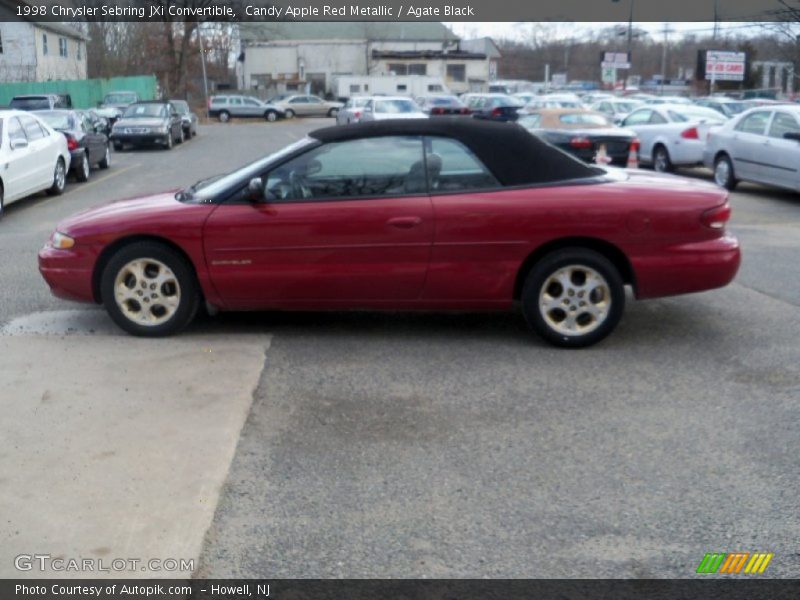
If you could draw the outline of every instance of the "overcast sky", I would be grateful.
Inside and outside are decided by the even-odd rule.
[[[448,22],[447,25],[458,35],[463,38],[467,38],[489,36],[496,39],[511,39],[523,41],[527,38],[532,23],[514,22]],[[547,24],[553,28],[554,37],[573,38],[579,38],[582,32],[598,30],[617,25],[627,28],[628,23],[614,23],[592,22],[574,23],[554,22]],[[668,25],[679,34],[709,35],[714,31],[714,22],[672,22]],[[724,22],[719,24],[721,35],[726,33],[737,34],[757,33],[761,31],[762,25],[758,23]],[[665,23],[643,22],[633,22],[636,28],[645,29],[653,35],[660,35]]]

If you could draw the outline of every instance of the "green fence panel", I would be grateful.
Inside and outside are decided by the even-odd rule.
[[[149,76],[140,76],[118,77],[106,79],[70,80],[57,80],[42,82],[26,82],[0,83],[0,105],[7,106],[13,97],[18,95],[52,93],[65,93],[71,95],[74,108],[86,108],[95,107],[107,93],[115,91],[130,91],[137,92],[142,99],[149,100],[156,99],[158,91],[156,76]]]

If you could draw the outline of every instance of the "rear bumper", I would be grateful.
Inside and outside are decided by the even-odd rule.
[[[731,282],[737,274],[742,259],[738,240],[729,233],[720,238],[701,242],[684,244],[659,249],[657,254],[631,257],[631,263],[635,273],[637,298],[650,298],[697,292],[723,287]]]
[[[92,278],[95,255],[87,248],[76,247],[69,250],[58,250],[53,248],[48,244],[41,249],[38,255],[39,270],[54,296],[64,299],[83,302],[95,302],[92,286]]]
[[[699,140],[682,140],[678,141],[673,141],[668,148],[671,162],[675,165],[698,165],[703,163],[703,158],[705,147],[705,143]]]

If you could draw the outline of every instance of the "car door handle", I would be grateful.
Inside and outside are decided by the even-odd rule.
[[[389,226],[400,229],[410,229],[416,227],[422,223],[422,219],[419,217],[397,217],[388,220],[387,223]]]

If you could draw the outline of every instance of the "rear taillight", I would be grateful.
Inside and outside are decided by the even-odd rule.
[[[73,151],[77,149],[78,148],[78,144],[77,140],[73,137],[69,135],[66,135],[67,145],[69,151]]]
[[[445,113],[444,109],[440,107],[433,107],[431,111],[432,114],[435,114],[440,115]]]
[[[730,218],[731,214],[731,207],[727,200],[724,204],[705,211],[701,215],[700,219],[702,224],[709,228],[718,230],[723,229]]]
[[[361,114],[361,111],[355,111],[354,114],[355,118],[360,118]]]
[[[462,107],[460,111],[461,114],[470,114],[471,112],[472,111],[468,108],[466,107]]]
[[[630,146],[630,151],[637,152],[639,151],[640,147],[640,141],[638,138],[634,138],[631,143]]]
[[[495,107],[491,112],[491,116],[496,117],[498,117],[502,115],[502,109],[498,107]]]
[[[575,137],[570,140],[569,144],[572,148],[579,149],[589,149],[593,147],[593,144],[591,140],[585,137]]]
[[[680,134],[682,138],[686,139],[697,140],[699,139],[699,133],[697,127],[692,127],[685,130]]]

